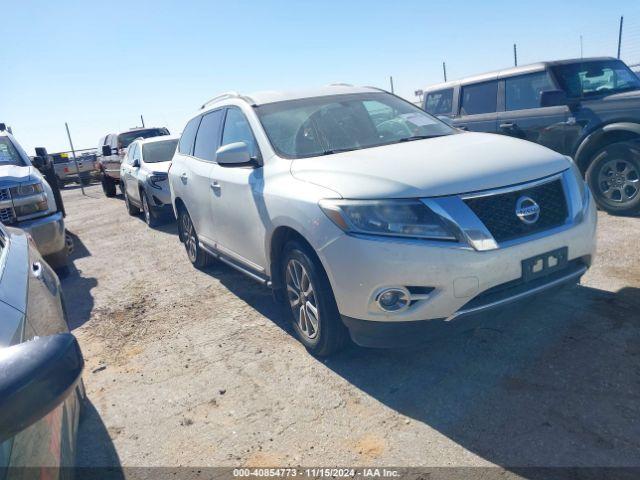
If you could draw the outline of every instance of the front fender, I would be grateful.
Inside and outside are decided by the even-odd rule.
[[[626,122],[616,122],[604,125],[587,135],[580,144],[574,156],[576,163],[580,166],[583,171],[586,170],[586,163],[591,155],[597,147],[604,136],[616,131],[621,132],[628,132],[640,136],[640,123],[624,121]]]

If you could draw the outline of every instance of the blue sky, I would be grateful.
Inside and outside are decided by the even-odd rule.
[[[139,125],[142,113],[148,126],[165,126],[178,134],[192,111],[216,93],[227,90],[250,91],[316,86],[338,81],[389,88],[388,77],[393,74],[396,92],[412,100],[414,90],[442,80],[442,60],[446,61],[449,79],[513,65],[512,44],[517,42],[520,64],[542,60],[580,56],[580,34],[583,38],[585,56],[616,54],[619,15],[625,15],[624,60],[640,63],[640,2],[634,0],[612,2],[558,1],[393,1],[206,1],[65,1],[2,1],[11,3],[2,9],[0,100],[0,120],[12,126],[15,135],[31,155],[35,146],[46,146],[50,152],[69,149],[63,122],[69,122],[76,148],[95,148],[99,136]]]

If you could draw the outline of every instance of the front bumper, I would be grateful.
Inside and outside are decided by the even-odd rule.
[[[460,245],[422,241],[342,235],[321,249],[318,253],[329,277],[340,313],[354,336],[359,330],[375,328],[393,331],[393,327],[383,324],[396,324],[401,331],[411,322],[419,322],[414,326],[409,326],[409,335],[423,321],[446,320],[502,305],[505,298],[496,303],[489,298],[486,302],[475,305],[471,302],[492,288],[518,281],[522,276],[522,260],[564,247],[568,248],[569,265],[583,260],[585,272],[595,254],[596,207],[590,197],[579,222],[551,230],[496,249],[480,251]],[[415,301],[406,310],[395,313],[387,313],[379,309],[375,301],[376,294],[385,288],[399,286],[410,288],[434,288],[426,297]],[[513,300],[524,298],[528,290],[533,290],[535,285],[529,285],[513,294]],[[566,283],[577,283],[584,270],[566,279]]]
[[[31,220],[23,221],[13,226],[23,229],[31,235],[35,242],[41,255],[45,256],[57,253],[65,249],[65,230],[62,212],[58,212],[51,215]]]

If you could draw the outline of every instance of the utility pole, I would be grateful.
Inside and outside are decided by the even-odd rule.
[[[580,35],[580,57],[582,60],[583,56],[583,37],[584,36]]]
[[[75,152],[70,133],[69,127],[67,122],[65,122],[65,126],[69,141],[72,154],[78,177],[82,193],[82,194],[86,196],[82,179],[80,177],[80,172]]]
[[[617,58],[620,59],[621,57],[621,48],[623,29],[623,21],[624,17],[622,16],[620,17],[619,30],[618,46],[617,53]]]
[[[142,115],[141,113],[140,117],[143,129],[145,126],[144,120]]]
[[[517,46],[514,42],[513,47],[514,60],[514,64],[517,68],[518,65],[517,54]]]
[[[443,60],[442,67],[443,65],[443,69],[444,81],[447,82],[447,77],[446,64]]]
[[[394,88],[393,77],[391,76],[389,77],[390,83],[391,94],[392,93],[394,93]]]

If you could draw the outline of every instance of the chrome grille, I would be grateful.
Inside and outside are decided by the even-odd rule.
[[[16,221],[14,210],[13,208],[0,208],[0,222],[6,225],[12,224]],[[11,197],[9,188],[0,188],[0,201],[10,201]]]
[[[4,208],[6,209],[0,209],[0,222],[6,225],[12,224],[15,220],[13,209],[9,208]]]
[[[557,179],[548,182],[523,189],[483,196],[467,198],[465,202],[484,224],[497,242],[503,242],[546,230],[563,225],[568,219],[568,208],[564,190],[561,180]],[[535,223],[529,224],[522,222],[515,213],[517,200],[523,196],[529,197],[537,203],[540,209],[539,217]]]

